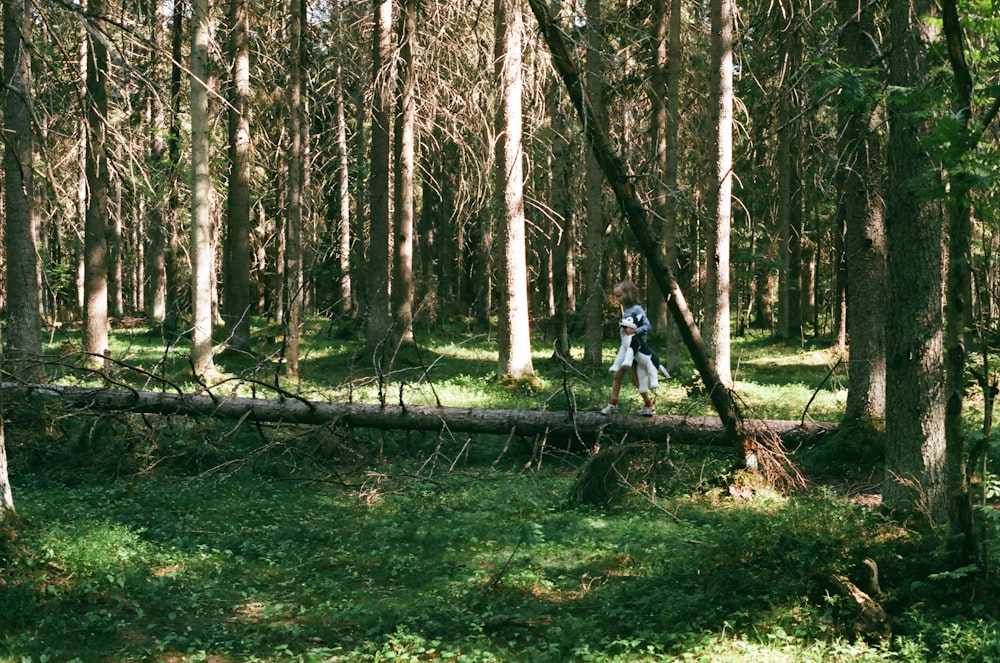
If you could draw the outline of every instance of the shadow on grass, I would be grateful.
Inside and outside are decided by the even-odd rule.
[[[853,574],[862,558],[879,555],[887,539],[877,514],[824,497],[795,499],[764,495],[743,503],[708,491],[700,498],[679,497],[668,510],[569,508],[566,504],[573,473],[528,474],[471,467],[439,475],[401,466],[357,474],[343,481],[271,481],[245,472],[226,479],[168,479],[75,488],[23,486],[19,491],[23,512],[32,524],[22,535],[23,552],[4,572],[0,616],[5,626],[2,642],[11,660],[192,660],[201,654],[221,660],[274,659],[367,661],[391,653],[416,660],[467,656],[467,660],[578,660],[588,653],[602,660],[648,660],[703,652],[718,644],[719,633],[753,641],[781,629],[804,642],[839,637],[837,616],[826,599],[831,573]]]

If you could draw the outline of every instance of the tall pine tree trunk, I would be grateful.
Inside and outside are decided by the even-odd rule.
[[[401,27],[400,64],[398,75],[398,99],[399,109],[396,119],[395,143],[394,198],[393,214],[394,218],[392,301],[393,336],[399,343],[413,343],[414,263],[414,216],[416,101],[415,94],[416,75],[415,48],[418,6],[417,0],[406,0],[403,9],[404,13]]]
[[[284,358],[286,375],[291,379],[299,378],[299,354],[301,323],[304,297],[304,283],[302,259],[303,251],[303,227],[305,215],[305,144],[303,133],[306,129],[303,92],[304,84],[304,52],[305,0],[289,0],[290,19],[289,78],[287,105],[290,144],[288,152],[288,197],[286,209],[285,238],[285,268],[287,299],[287,310]]]
[[[212,295],[214,258],[212,248],[212,223],[210,213],[210,146],[208,120],[208,85],[209,75],[208,48],[210,36],[209,0],[194,0],[193,5],[191,33],[191,170],[192,174],[191,195],[191,270],[192,336],[191,361],[194,374],[202,377],[214,371],[212,340]]]
[[[166,316],[166,298],[167,284],[165,251],[166,241],[166,205],[167,197],[162,189],[157,189],[148,205],[148,241],[144,255],[145,260],[144,301],[144,310],[149,321],[156,324],[162,323]],[[165,162],[166,154],[165,136],[167,132],[165,110],[161,94],[157,91],[148,95],[147,115],[150,134],[148,160],[152,171],[161,181],[169,178]],[[148,8],[152,48],[152,71],[159,71],[158,62],[164,39],[162,17],[159,13],[160,2],[152,0]]]
[[[883,503],[888,509],[919,509],[936,524],[946,522],[948,511],[946,488],[943,372],[942,269],[942,223],[939,205],[927,198],[926,192],[934,186],[933,166],[921,143],[929,131],[925,111],[918,100],[895,91],[889,103],[889,136],[887,164],[886,219],[888,298],[894,304],[887,312],[886,341],[886,474],[883,485]],[[934,14],[932,0],[901,0],[890,5],[890,24],[888,56],[890,90],[906,91],[926,85],[929,74],[924,20]]]
[[[574,295],[575,219],[570,197],[571,164],[569,160],[571,145],[565,120],[565,109],[561,103],[562,91],[554,78],[546,98],[550,116],[552,149],[549,192],[552,215],[550,228],[552,261],[552,281],[554,312],[554,356],[570,360],[571,342],[569,327]]]
[[[163,326],[166,331],[178,332],[180,328],[180,303],[185,286],[180,277],[182,266],[179,221],[182,211],[180,183],[181,164],[181,132],[183,93],[182,84],[185,73],[182,57],[184,40],[184,4],[181,0],[175,4],[171,25],[170,114],[169,131],[167,140],[169,177],[168,206],[164,236],[166,245],[165,255],[166,299],[167,316]]]
[[[104,367],[104,357],[108,350],[108,255],[107,236],[109,179],[107,157],[107,50],[104,41],[88,31],[86,40],[86,88],[88,100],[86,118],[86,177],[88,194],[86,207],[84,237],[84,318],[83,351],[88,354],[86,362],[93,367]],[[91,0],[87,11],[94,16],[102,16],[104,12],[103,0]]]
[[[712,0],[713,118],[715,122],[715,162],[716,184],[714,195],[714,215],[706,247],[707,261],[705,339],[707,347],[714,358],[720,381],[727,385],[732,384],[730,345],[730,241],[733,156],[732,137],[733,111],[733,65],[732,42],[734,11],[732,0]]]
[[[158,88],[149,92],[147,99],[147,118],[149,129],[149,143],[148,160],[151,171],[158,180],[169,179],[169,173],[165,160],[167,155],[165,137],[167,131],[165,111],[161,90],[162,77],[160,73],[164,43],[163,15],[159,12],[162,4],[159,0],[150,0],[147,4],[147,16],[151,47],[150,52],[150,75]],[[148,241],[145,252],[144,309],[149,322],[161,324],[166,316],[166,298],[167,284],[165,246],[166,238],[166,207],[167,197],[162,188],[157,188],[152,194],[148,207]]]
[[[337,246],[339,295],[338,308],[345,315],[353,312],[353,287],[351,273],[351,249],[352,245],[349,160],[343,77],[343,59],[341,45],[343,30],[340,3],[330,3],[332,37],[330,46],[334,59],[334,97],[337,147],[335,180],[337,192],[336,239]]]
[[[662,217],[661,240],[665,248],[665,261],[676,272],[679,266],[677,240],[678,190],[679,118],[681,59],[681,0],[655,0],[656,58],[653,77],[654,93],[654,116],[657,158],[661,183],[656,194],[658,201],[657,209]],[[666,293],[660,293],[663,301],[655,307],[658,321],[665,326],[666,353],[662,358],[669,372],[676,373],[680,371],[680,337],[676,324],[667,314]]]
[[[367,270],[366,350],[370,355],[387,343],[389,330],[389,294],[391,242],[390,191],[390,163],[392,100],[392,0],[375,0],[374,7],[372,76],[373,86],[370,156],[370,168],[368,194],[370,198],[369,243]]]
[[[974,185],[972,177],[959,166],[950,177],[947,202],[948,222],[947,228],[948,250],[945,309],[945,427],[949,524],[955,536],[958,564],[965,564],[974,561],[978,545],[974,531],[971,498],[966,469],[966,444],[963,416],[967,351],[965,344],[965,330],[971,314],[971,260],[972,211],[969,197]],[[943,0],[942,5],[943,25],[954,82],[954,110],[962,121],[964,130],[968,132],[972,118],[974,84],[966,58],[964,41],[956,0]],[[964,147],[960,159],[975,150],[980,136],[1000,108],[1000,102],[995,102]]]
[[[520,0],[494,0],[496,77],[500,96],[496,121],[496,190],[498,197],[497,207],[501,224],[499,255],[500,268],[499,319],[499,376],[517,380],[534,375],[531,352],[527,287],[527,268],[523,188],[522,103],[523,78],[522,67],[523,16]]]
[[[36,363],[41,353],[39,294],[39,275],[36,254],[37,217],[32,207],[34,134],[32,124],[31,77],[31,21],[23,0],[5,0],[3,7],[4,51],[3,61],[4,86],[4,227],[6,278],[5,283],[8,338],[8,358],[15,360],[16,374],[26,380],[37,375]],[[0,519],[2,519],[3,496],[0,494]],[[0,448],[0,464],[5,462]]]
[[[226,343],[230,347],[243,352],[250,351],[250,316],[252,308],[251,298],[250,195],[252,152],[250,121],[250,84],[248,7],[246,0],[230,0],[228,15],[228,59],[231,64],[231,81],[228,91],[228,151],[230,172],[226,213],[226,233],[223,247],[222,302],[222,316],[226,326]]]
[[[584,339],[584,366],[591,368],[600,368],[602,361],[605,294],[604,290],[606,253],[605,243],[608,227],[603,208],[603,173],[592,152],[587,149],[586,154],[585,186],[586,190],[586,254],[582,287],[585,299],[583,308],[585,324]],[[596,115],[603,120],[604,114],[604,87],[601,33],[601,0],[587,0],[585,4],[587,50],[586,59],[586,87],[591,104]]]
[[[881,204],[879,148],[877,135],[871,127],[874,123],[872,101],[864,98],[849,98],[839,110],[841,132],[838,143],[838,171],[837,178],[840,212],[845,220],[844,241],[846,280],[846,334],[849,339],[849,387],[844,419],[846,425],[867,422],[881,422],[885,415],[885,313],[886,261],[885,230]],[[838,9],[842,28],[840,39],[842,63],[846,68],[864,68],[876,55],[869,37],[873,28],[872,7],[851,0],[838,0]]]

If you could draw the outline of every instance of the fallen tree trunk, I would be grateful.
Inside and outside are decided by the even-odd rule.
[[[310,401],[303,399],[275,399],[166,393],[132,390],[4,383],[1,387],[8,407],[17,400],[48,401],[65,407],[98,411],[170,415],[204,416],[234,420],[309,425],[338,425],[357,428],[504,435],[516,434],[524,436],[549,435],[558,438],[576,438],[584,442],[633,440],[670,441],[679,444],[728,445],[730,441],[722,423],[716,418],[661,415],[652,417],[621,415],[606,417],[597,412],[571,412],[418,406],[384,406],[355,403]],[[754,420],[745,423],[763,433],[774,433],[787,444],[794,444],[823,435],[837,429],[833,424]]]

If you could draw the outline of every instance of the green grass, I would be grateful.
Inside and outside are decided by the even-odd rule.
[[[572,406],[593,410],[606,404],[611,380],[607,371],[618,348],[606,344],[604,368],[591,372],[552,358],[551,341],[538,338],[533,347],[533,360],[538,379],[535,387],[506,385],[497,379],[497,343],[489,334],[473,332],[459,323],[436,331],[416,331],[416,345],[373,358],[363,355],[363,339],[355,321],[310,320],[304,329],[300,379],[293,382],[284,377],[280,361],[280,330],[259,319],[254,321],[254,355],[225,354],[215,361],[220,377],[213,382],[221,390],[265,397],[278,396],[278,388],[315,399],[376,403],[383,397],[387,402],[413,405],[564,410]],[[835,360],[829,351],[798,352],[766,342],[765,336],[734,338],[733,353],[737,391],[751,417],[800,419],[810,401],[808,416],[818,420],[838,421],[842,409],[846,375],[844,368],[823,382]],[[169,337],[158,330],[124,329],[111,335],[112,379],[118,384],[150,389],[192,389],[187,339]],[[655,395],[660,413],[713,415],[711,403],[699,390],[700,381],[685,355],[680,374],[663,383]],[[53,359],[47,371],[51,380],[103,384],[105,376],[82,370],[74,337],[55,336],[45,349]],[[638,402],[633,386],[623,387],[623,399]],[[578,364],[582,359],[582,347],[573,349],[572,358]],[[784,390],[777,398],[773,391]]]
[[[733,501],[713,488],[660,500],[658,508],[569,508],[567,499],[574,473],[561,469],[533,473],[465,466],[456,472],[420,476],[409,465],[392,464],[348,487],[312,480],[264,480],[250,472],[220,479],[164,477],[75,487],[30,482],[19,487],[20,514],[28,521],[16,546],[20,553],[5,565],[0,614],[4,629],[0,660],[251,660],[658,661],[662,660],[777,661],[891,660],[901,647],[925,657],[906,660],[975,660],[948,656],[935,641],[972,644],[985,656],[1000,652],[995,623],[951,616],[949,636],[915,597],[894,643],[859,642],[852,639],[828,584],[832,573],[852,574],[865,556],[881,559],[892,572],[902,567],[893,554],[919,555],[925,543],[866,508],[822,494],[793,498],[763,491],[753,501]],[[931,601],[943,590],[933,586],[902,591],[889,574],[890,590]],[[709,457],[677,457],[673,462],[696,465],[717,462]]]
[[[572,506],[570,497],[584,472],[586,454],[550,446],[541,456],[536,439],[398,434],[122,415],[100,417],[25,407],[8,411],[7,436],[19,519],[0,528],[0,662],[29,661],[719,661],[991,661],[1000,656],[1000,610],[993,601],[995,570],[972,573],[949,564],[942,535],[917,524],[894,522],[858,496],[878,470],[876,458],[794,495],[779,494],[737,470],[727,449],[643,447],[638,462],[656,470],[632,481],[623,499],[606,506]],[[611,379],[604,369],[593,374],[553,362],[542,342],[535,353],[538,386],[509,385],[495,379],[495,346],[487,337],[442,331],[396,360],[381,387],[394,398],[456,406],[566,408],[568,391],[579,407],[600,407]],[[845,377],[829,368],[837,362],[823,350],[802,351],[750,337],[736,342],[738,392],[747,412],[767,418],[801,418],[838,419]],[[379,380],[372,364],[357,356],[358,337],[314,322],[300,385],[277,378],[279,386],[319,397],[377,398]],[[118,367],[113,378],[132,385],[154,372],[173,384],[187,384],[182,345],[167,353],[155,334],[116,334],[115,355],[147,372]],[[891,635],[854,632],[853,610],[831,581],[837,574],[861,583],[864,558],[879,562]],[[694,381],[679,379],[665,383],[656,396],[660,412],[711,414]],[[230,383],[278,373],[260,356],[219,362]],[[68,381],[94,379],[65,361],[49,368]],[[822,456],[825,468],[839,458],[835,449],[801,450],[795,459]]]

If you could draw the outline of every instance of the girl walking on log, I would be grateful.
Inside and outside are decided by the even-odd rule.
[[[638,290],[631,281],[625,280],[616,285],[613,290],[613,296],[622,309],[622,318],[620,322],[620,350],[611,369],[614,374],[610,401],[600,412],[606,416],[619,412],[618,404],[621,385],[626,371],[630,371],[644,404],[636,413],[645,416],[655,415],[655,407],[649,395],[649,389],[658,387],[658,375],[662,374],[665,378],[669,378],[669,373],[649,346],[645,335],[652,327],[643,308],[639,303]]]

